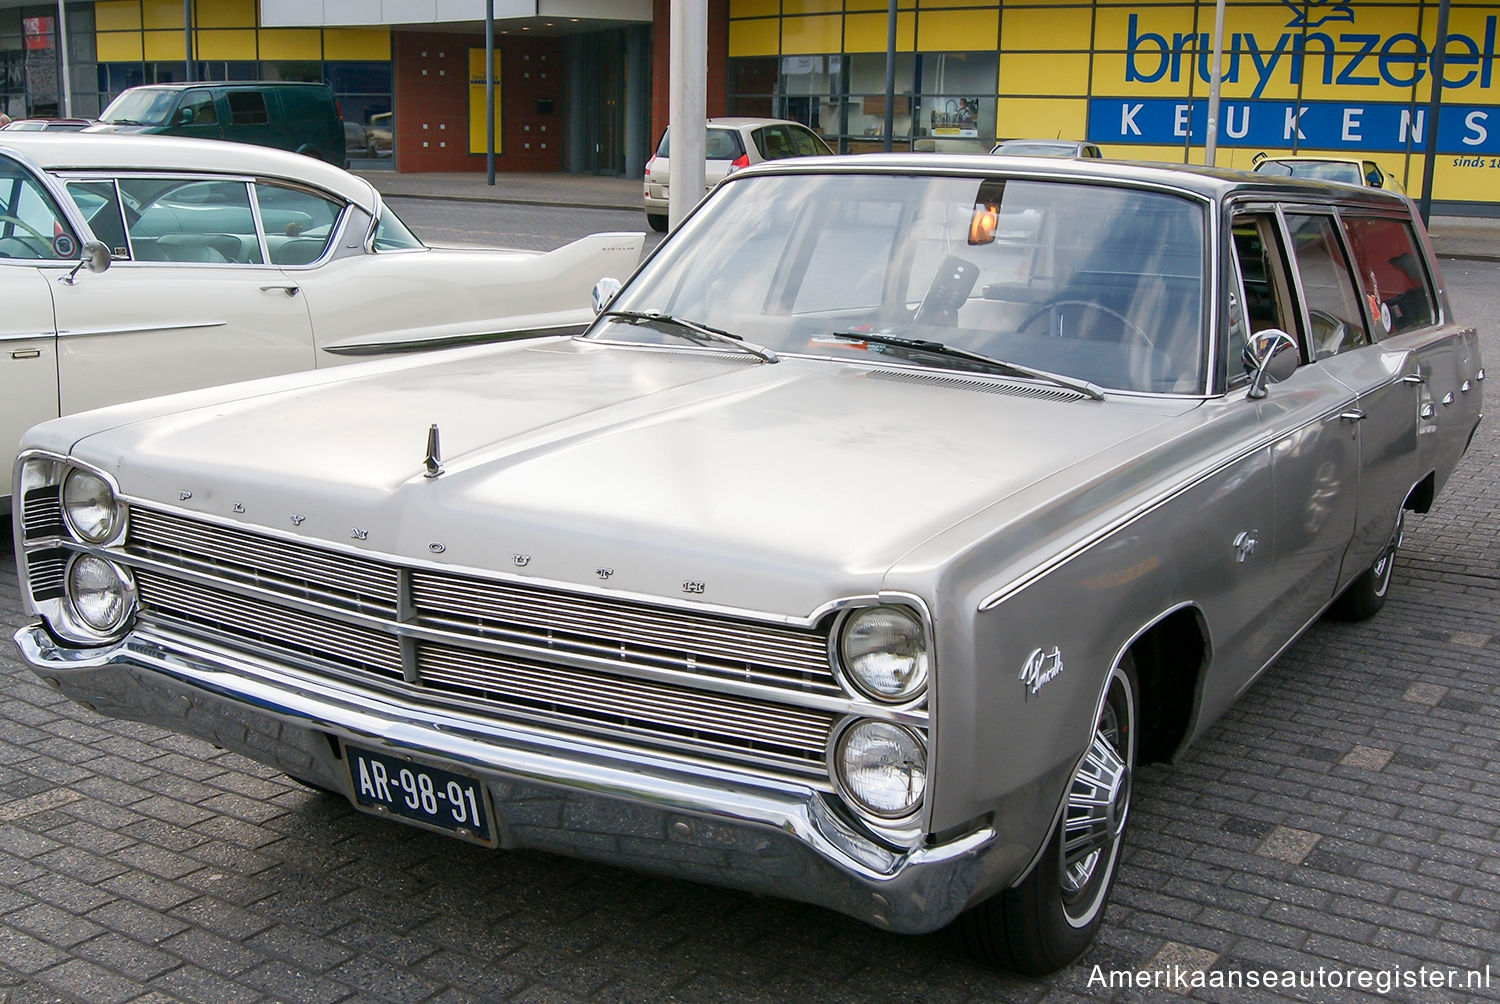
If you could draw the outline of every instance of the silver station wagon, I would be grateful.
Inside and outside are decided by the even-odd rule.
[[[1201,734],[1309,624],[1326,612],[1362,619],[1383,605],[1407,514],[1431,507],[1480,422],[1482,372],[1474,329],[1454,320],[1424,231],[1401,196],[1338,185],[1169,167],[995,157],[878,156],[792,160],[735,173],[624,283],[600,281],[597,318],[585,334],[452,350],[204,390],[56,420],[30,430],[15,472],[16,550],[29,622],[14,639],[41,678],[102,714],[153,723],[237,751],[385,817],[498,848],[537,848],[816,903],[896,932],[921,933],[958,921],[982,959],[1035,974],[1068,964],[1101,925],[1128,822],[1135,766],[1169,758]]]

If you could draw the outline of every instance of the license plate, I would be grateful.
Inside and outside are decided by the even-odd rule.
[[[366,749],[345,743],[345,761],[350,772],[355,803],[360,808],[376,814],[392,816],[463,839],[491,846],[496,846],[486,789],[476,778],[409,758]]]

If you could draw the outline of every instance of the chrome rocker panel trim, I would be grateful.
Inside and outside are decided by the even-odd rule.
[[[349,797],[348,773],[334,754],[329,735],[393,753],[409,755],[477,775],[490,792],[499,847],[538,849],[664,875],[813,903],[900,934],[936,931],[993,890],[997,877],[1015,873],[1024,865],[1028,849],[1000,846],[987,825],[939,845],[897,852],[871,840],[833,812],[820,792],[796,784],[661,760],[646,753],[619,754],[560,736],[525,732],[428,709],[401,708],[379,694],[341,691],[248,656],[162,631],[141,628],[109,648],[78,649],[60,645],[38,622],[18,629],[13,639],[32,670],[67,696],[106,715],[130,719],[191,735]]]

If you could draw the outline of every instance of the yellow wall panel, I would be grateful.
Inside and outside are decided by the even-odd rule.
[[[468,49],[469,146],[467,151],[472,154],[486,154],[488,141],[485,112],[487,103],[486,94],[485,50],[481,48]],[[495,82],[495,96],[493,104],[494,140],[495,154],[502,153],[502,133],[501,52],[495,50],[490,74]]]
[[[999,24],[999,9],[991,11],[922,11],[918,17],[917,45],[921,51],[994,50],[996,43]]]
[[[1089,56],[1085,53],[1073,54],[1051,54],[1001,53],[999,60],[999,94],[1010,94],[1068,96],[1072,95],[1083,96],[1088,93]]]
[[[729,18],[775,16],[780,13],[780,0],[730,0],[729,11]]]
[[[923,11],[941,8],[956,8],[961,7],[970,8],[987,6],[981,0],[920,0],[919,6]],[[988,5],[997,9],[999,4]]]
[[[265,60],[316,60],[322,58],[322,49],[319,29],[261,29],[260,34],[260,59]]]
[[[1130,16],[1135,15],[1136,47],[1142,60],[1153,60],[1163,47],[1170,50],[1178,43],[1177,35],[1186,36],[1182,44],[1191,46],[1195,31],[1193,7],[1162,8],[1158,7],[1130,10],[1107,8],[1101,6],[1096,15],[1094,43],[1101,51],[1123,51],[1130,45]],[[1212,28],[1212,18],[1195,30],[1201,32],[1210,32]]]
[[[1093,88],[1096,94],[1125,97],[1142,96],[1171,97],[1186,94],[1192,74],[1192,57],[1183,54],[1179,59],[1178,78],[1175,82],[1169,69],[1153,82],[1143,81],[1138,74],[1155,75],[1160,65],[1159,57],[1136,55],[1134,64],[1137,75],[1134,79],[1127,76],[1130,67],[1128,55],[1120,53],[1104,53],[1093,56]],[[1206,94],[1206,84],[1201,88]]]
[[[255,0],[196,0],[194,7],[194,25],[199,28],[254,28],[258,26]]]
[[[354,60],[377,61],[391,59],[390,30],[383,28],[370,29],[323,29],[324,58],[331,60]]]
[[[184,33],[180,28],[175,31],[165,31],[159,30],[143,32],[143,59],[150,61],[168,61],[183,62],[185,54]]]
[[[1000,46],[1003,51],[1034,50],[1089,50],[1093,11],[1085,9],[1044,10],[1024,9],[1005,11],[1000,26]]]
[[[775,55],[779,53],[779,21],[775,19],[731,21],[729,25],[728,44],[728,53],[730,57]]]
[[[888,3],[884,0],[845,0],[844,9],[849,12],[877,10],[883,12],[888,12]],[[911,11],[916,7],[918,0],[898,0],[898,18],[901,11]]]
[[[844,38],[845,52],[886,52],[887,28],[887,14],[850,14],[845,16]],[[897,52],[912,52],[915,47],[915,14],[897,14]]]
[[[1022,99],[1002,99],[998,102],[995,134],[997,138],[1024,138],[1037,137],[1081,139],[1085,136],[1087,120],[1087,102],[1083,99],[1026,98]]]
[[[201,30],[195,33],[195,54],[198,59],[211,60],[257,60],[256,32],[252,29],[220,29],[218,30]]]
[[[175,28],[181,31],[184,25],[182,0],[142,0],[141,8],[143,26],[148,29],[166,29]]]
[[[843,10],[842,0],[782,0],[782,15],[791,15],[838,12]]]
[[[96,37],[97,60],[102,63],[107,62],[137,62],[143,58],[142,43],[142,35],[138,30],[124,32],[97,32]],[[179,47],[178,59],[183,55]]]
[[[1279,4],[1271,6],[1248,6],[1227,5],[1224,30],[1226,49],[1232,44],[1233,35],[1237,33],[1254,35],[1258,47],[1264,52],[1272,51],[1278,43],[1282,33],[1289,30],[1286,26],[1291,12],[1284,6]],[[1214,9],[1212,4],[1199,7],[1199,19],[1200,31],[1211,32],[1214,20]]]
[[[837,53],[842,51],[842,18],[837,15],[814,15],[816,16],[786,17],[781,20],[782,29],[781,50],[783,54]]]
[[[95,4],[95,28],[99,32],[126,30],[139,30],[141,26],[141,12],[138,0],[103,0]]]

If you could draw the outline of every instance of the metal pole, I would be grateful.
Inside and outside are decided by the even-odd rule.
[[[895,72],[895,61],[897,34],[897,0],[889,0],[884,90],[885,100],[883,130],[883,151],[890,152],[892,147],[894,120]]]
[[[190,82],[196,80],[196,75],[194,63],[192,0],[183,0],[186,80]]]
[[[707,5],[700,0],[672,0],[670,13],[669,182],[669,224],[674,230],[703,196],[705,187],[707,32]]]
[[[64,0],[57,0],[57,29],[56,36],[60,62],[60,69],[62,80],[62,117],[72,117],[72,93],[70,75],[70,61],[68,51],[68,34]]]
[[[1424,169],[1419,211],[1425,226],[1430,222],[1434,169],[1436,164],[1438,131],[1449,8],[1449,0],[1440,0],[1436,36],[1429,62],[1429,70],[1432,80],[1424,132]]]
[[[1213,49],[1207,117],[1205,147],[1205,166],[1214,166],[1216,156],[1222,73],[1223,34],[1225,13],[1225,0],[1216,0],[1215,15],[1213,34]]]
[[[495,166],[495,139],[494,116],[495,83],[494,78],[494,0],[486,0],[485,41],[485,104],[486,126],[486,169],[487,185],[494,186],[496,181]]]

